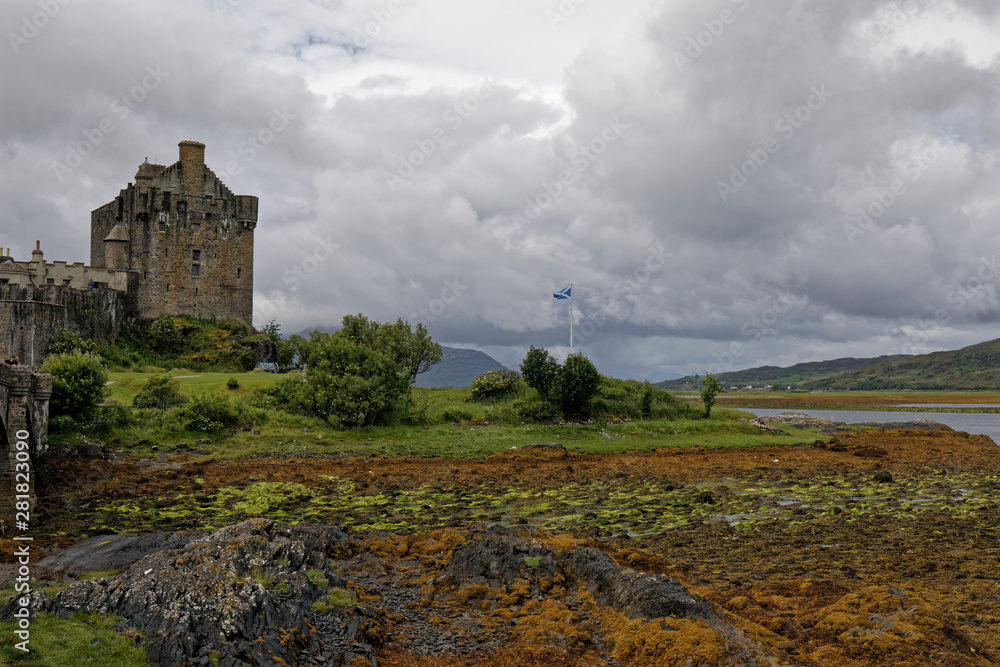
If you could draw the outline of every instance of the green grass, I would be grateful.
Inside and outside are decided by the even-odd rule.
[[[413,389],[409,424],[341,430],[320,419],[272,410],[252,410],[256,425],[249,430],[229,429],[209,434],[185,430],[182,409],[136,411],[137,425],[99,436],[113,448],[120,448],[133,457],[157,457],[181,443],[220,459],[249,457],[266,454],[302,455],[339,454],[431,457],[453,459],[482,458],[513,447],[555,441],[576,453],[608,453],[626,451],[649,451],[664,447],[745,447],[763,445],[808,443],[818,438],[815,432],[792,430],[787,436],[766,433],[735,420],[749,415],[717,407],[708,421],[696,418],[631,420],[616,425],[599,420],[590,423],[546,424],[519,420],[514,414],[515,401],[531,402],[535,391],[526,389],[518,395],[487,401],[468,401],[469,389]],[[278,381],[284,376],[260,372],[242,373],[192,373],[182,370],[169,374],[179,378],[180,390],[189,396],[218,394],[240,400],[255,389]],[[129,406],[151,373],[109,373],[114,399]],[[605,403],[627,411],[638,390],[622,381],[610,380],[603,395]],[[664,394],[657,398],[659,411],[676,411],[677,401]],[[226,389],[229,378],[236,377],[240,389]],[[455,421],[456,413],[468,418]]]
[[[14,647],[21,640],[14,635],[17,625],[11,622],[0,622],[0,664],[21,667],[49,667],[60,665],[114,667],[144,667],[147,663],[144,651],[136,642],[137,636],[126,636],[118,633],[111,628],[119,621],[117,617],[78,612],[65,621],[54,615],[44,614],[38,615],[30,625],[29,652],[25,653]]]
[[[224,372],[212,373],[201,373],[183,369],[169,372],[108,372],[110,398],[125,405],[132,405],[135,396],[148,378],[155,375],[176,378],[182,392],[190,398],[206,393],[223,393],[232,398],[245,398],[254,389],[274,383],[281,379],[283,375],[258,371],[243,373]],[[240,386],[236,389],[228,389],[226,385],[229,378],[235,378]]]

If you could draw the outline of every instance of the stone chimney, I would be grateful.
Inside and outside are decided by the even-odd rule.
[[[201,196],[204,192],[204,185],[205,163],[204,159],[205,145],[201,143],[192,141],[181,141],[179,146],[181,169],[182,193],[189,196]]]
[[[35,272],[36,276],[44,276],[44,263],[43,252],[40,247],[40,240],[36,240],[36,248],[32,252],[32,256],[30,266],[30,270]]]

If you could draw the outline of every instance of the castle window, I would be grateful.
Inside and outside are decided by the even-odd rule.
[[[71,280],[71,279],[66,278],[68,279],[63,279],[63,286],[70,286]]]
[[[55,282],[54,278],[47,278],[46,280],[46,284],[50,285],[54,285],[56,283]]]
[[[199,249],[196,249],[192,250],[192,261],[197,262],[201,261],[200,260],[200,255],[201,251]]]
[[[166,283],[166,287],[165,291],[169,293],[170,285],[169,283]]]
[[[196,234],[200,232],[200,223],[193,223],[193,232]]]
[[[195,289],[195,295],[197,298],[198,294],[199,291],[197,287]]]
[[[192,277],[196,277],[200,276],[200,264],[193,264],[192,267]]]
[[[238,268],[237,271],[237,279],[239,280],[241,277],[241,268]]]

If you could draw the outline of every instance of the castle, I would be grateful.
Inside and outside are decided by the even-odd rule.
[[[16,485],[15,471],[26,464],[22,457],[26,452],[33,458],[47,450],[47,426],[52,377],[34,371],[44,358],[51,338],[62,327],[94,340],[114,339],[125,321],[151,320],[163,314],[188,314],[208,318],[235,318],[252,325],[253,265],[253,235],[257,222],[258,197],[233,194],[204,163],[205,145],[183,140],[178,161],[169,167],[143,162],[131,183],[112,201],[91,212],[90,264],[45,261],[39,240],[29,261],[19,261],[0,247],[0,357],[20,357],[21,366],[0,365],[0,496],[7,501],[0,509],[0,535],[15,527],[15,490],[19,499],[34,495],[32,479]]]
[[[98,340],[115,337],[124,321],[153,319],[163,314],[186,314],[209,318],[235,318],[252,325],[253,271],[253,238],[257,222],[258,200],[256,196],[234,195],[205,164],[205,144],[185,140],[179,143],[179,160],[171,166],[141,163],[132,182],[111,201],[91,212],[90,264],[46,261],[39,241],[29,261],[18,261],[0,249],[0,357],[18,356],[24,365],[40,365],[50,340],[59,328],[66,328]]]

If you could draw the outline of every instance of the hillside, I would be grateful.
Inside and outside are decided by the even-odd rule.
[[[474,378],[492,369],[506,369],[503,365],[484,353],[477,350],[454,348],[442,346],[442,360],[426,372],[416,376],[415,387],[426,388],[453,387],[461,388],[470,386]]]
[[[1000,339],[957,350],[937,352],[909,357],[868,366],[832,377],[818,378],[802,383],[800,389],[847,390],[893,390],[900,389],[923,390],[962,390],[995,389],[1000,386]]]
[[[808,382],[815,382],[842,375],[842,374],[882,363],[891,363],[908,357],[904,355],[889,355],[876,358],[844,358],[826,361],[801,363],[788,367],[767,366],[738,371],[720,373],[715,376],[724,387],[737,386],[742,388],[748,385],[759,387],[770,385],[776,388],[784,389],[789,386],[798,389]],[[695,375],[677,379],[664,381],[653,386],[669,391],[698,391],[698,381]]]

